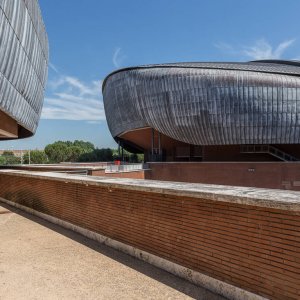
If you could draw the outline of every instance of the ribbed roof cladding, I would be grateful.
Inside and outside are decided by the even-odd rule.
[[[256,60],[258,61],[242,62],[189,62],[169,63],[159,64],[143,65],[119,69],[111,73],[105,78],[103,83],[102,90],[104,90],[107,79],[111,76],[117,73],[135,69],[165,68],[188,68],[211,69],[233,70],[242,71],[246,71],[268,73],[278,74],[282,74],[294,76],[300,76],[300,61],[286,60]]]
[[[113,137],[117,137],[125,132],[146,127],[151,127],[164,135],[179,141],[196,145],[232,145],[255,144],[300,144],[300,71],[299,62],[289,61],[273,61],[268,60],[243,63],[181,63],[143,66],[118,70],[115,75],[110,75],[103,90],[103,99],[108,125]]]
[[[20,129],[19,138],[30,136],[36,131],[41,113],[48,70],[48,40],[47,35],[39,6],[38,0],[4,1],[0,0],[0,39],[1,43],[0,62],[0,110],[15,120],[22,129]]]

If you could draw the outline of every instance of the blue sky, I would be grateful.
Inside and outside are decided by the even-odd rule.
[[[101,83],[107,74],[118,68],[142,64],[187,61],[244,61],[263,58],[300,59],[300,1],[296,0],[179,0],[108,0],[39,0],[49,39],[50,49],[50,60],[48,81],[41,121],[34,137],[23,140],[3,142],[1,148],[26,149],[39,149],[56,140],[68,140],[81,139],[93,142],[97,147],[116,147],[106,124],[101,92]]]

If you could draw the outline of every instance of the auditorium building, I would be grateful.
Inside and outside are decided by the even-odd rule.
[[[48,63],[48,40],[41,14],[40,8],[37,0],[26,1],[26,0],[18,1],[0,1],[0,108],[0,140],[30,137],[35,133],[40,117],[43,102],[45,85],[47,77]]]
[[[300,61],[261,60],[241,63],[180,63],[149,65],[120,69],[108,75],[105,79],[103,85],[104,104],[108,125],[112,135],[119,144],[127,150],[145,154],[146,161],[246,161],[259,161],[263,162],[274,161],[298,161],[300,157]]]

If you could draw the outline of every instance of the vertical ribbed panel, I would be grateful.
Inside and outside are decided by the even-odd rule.
[[[48,41],[39,6],[37,0],[0,0],[0,102],[0,109],[9,115],[14,119],[23,127],[32,133],[34,133],[37,127],[41,112],[43,100],[45,84],[47,79],[48,63]]]
[[[106,79],[103,94],[107,121],[112,134],[115,137],[127,131],[149,126],[174,139],[184,142],[197,145],[263,144],[291,144],[300,143],[300,76],[288,76],[289,67],[279,66],[279,72],[274,65],[265,70],[261,65],[256,66],[260,71],[255,73],[255,65],[227,65],[232,69],[219,68],[215,64],[213,68],[198,68],[177,66],[133,68],[114,73]],[[297,74],[300,68],[290,67],[291,71]]]

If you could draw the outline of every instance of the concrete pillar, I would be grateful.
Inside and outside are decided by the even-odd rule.
[[[161,134],[162,133],[158,132],[158,143],[159,155],[161,155]]]
[[[154,155],[154,130],[152,127],[151,134],[151,154]]]

